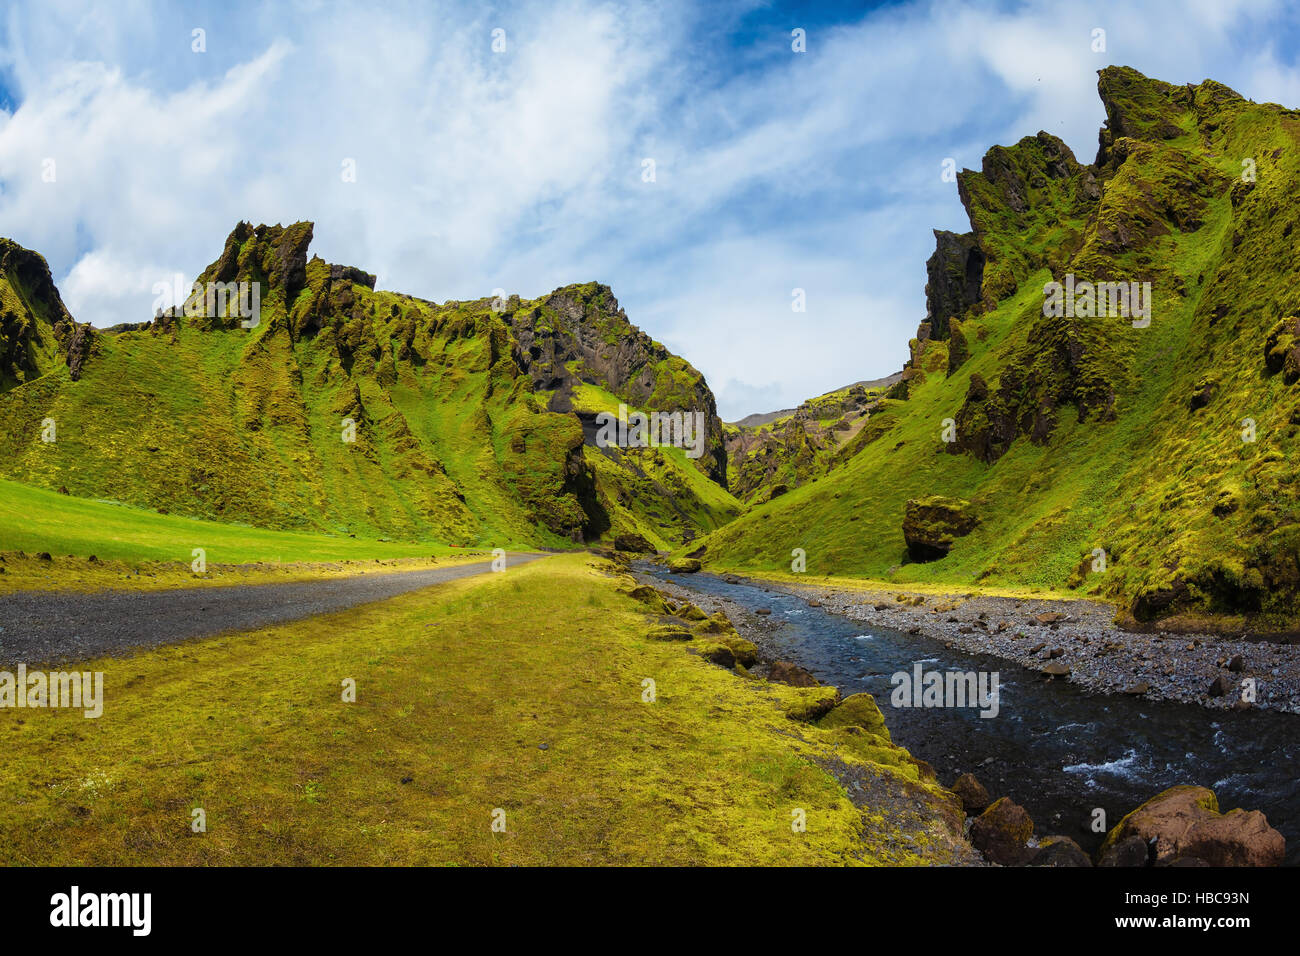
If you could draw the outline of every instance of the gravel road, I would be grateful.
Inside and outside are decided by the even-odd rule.
[[[43,665],[91,659],[136,648],[147,648],[230,631],[249,630],[342,610],[490,570],[490,561],[444,568],[375,574],[291,583],[190,588],[162,591],[108,591],[86,594],[52,591],[17,592],[0,597],[0,665],[16,664]],[[508,554],[507,568],[534,560],[541,555]]]

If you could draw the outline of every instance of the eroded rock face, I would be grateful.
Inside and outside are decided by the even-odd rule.
[[[942,230],[934,230],[936,249],[927,262],[927,283],[925,288],[929,337],[940,340],[947,339],[950,319],[959,318],[972,306],[980,302],[985,257],[973,233],[959,234]]]
[[[1291,385],[1300,379],[1300,318],[1288,317],[1278,321],[1270,331],[1264,345],[1264,354],[1265,366],[1270,374],[1282,373],[1284,382]]]
[[[510,302],[503,314],[518,344],[514,359],[532,378],[537,388],[555,393],[550,404],[551,411],[570,412],[573,388],[584,381],[599,384],[635,408],[645,411],[703,413],[705,426],[704,452],[699,461],[706,475],[722,487],[727,488],[727,460],[722,423],[716,412],[716,399],[699,371],[631,324],[610,289],[602,284],[591,283],[558,289],[533,308],[519,310],[517,301]]]
[[[1135,836],[1151,847],[1150,860],[1155,865],[1170,865],[1185,859],[1201,860],[1212,866],[1278,866],[1285,855],[1285,840],[1279,832],[1270,827],[1264,813],[1238,809],[1220,814],[1216,795],[1208,788],[1184,785],[1171,788],[1151,799],[1125,817],[1108,835],[1101,852],[1102,859]]]
[[[903,531],[910,558],[916,561],[930,561],[946,556],[957,538],[970,533],[978,523],[969,500],[939,496],[929,496],[924,498],[908,500],[905,509]]]
[[[64,305],[43,256],[7,239],[0,239],[0,282],[10,290],[0,306],[0,389],[28,381],[49,371],[60,358],[67,363],[75,379],[80,376],[81,365],[92,343],[93,333],[89,326],[78,326]],[[77,340],[75,349],[69,349],[73,338]],[[50,328],[55,330],[52,338],[49,332]]]

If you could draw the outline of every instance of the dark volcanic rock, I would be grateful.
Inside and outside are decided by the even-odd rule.
[[[624,533],[616,536],[614,540],[615,550],[641,554],[654,553],[655,547],[643,536],[636,533]]]
[[[776,661],[771,666],[768,677],[769,681],[782,683],[797,687],[815,687],[820,686],[820,682],[810,673],[797,665],[784,661]]]
[[[927,262],[927,282],[925,289],[927,308],[928,335],[937,340],[948,339],[950,319],[961,317],[972,306],[980,302],[985,257],[973,233],[959,234],[942,230],[934,230],[936,245],[935,251]]]

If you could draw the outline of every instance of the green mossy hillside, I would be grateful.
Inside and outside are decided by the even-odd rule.
[[[990,152],[982,171],[960,173],[961,194],[986,261],[979,300],[955,318],[968,355],[953,363],[948,343],[914,338],[904,400],[874,420],[883,430],[820,480],[762,504],[707,539],[705,560],[717,568],[788,570],[792,548],[806,549],[808,572],[961,587],[973,585],[1094,595],[1116,601],[1135,621],[1211,621],[1228,628],[1292,629],[1300,603],[1300,376],[1295,342],[1300,312],[1300,259],[1295,254],[1300,216],[1300,111],[1245,100],[1217,82],[1171,87],[1125,68],[1107,68],[1098,83],[1109,116],[1095,164],[1080,165],[1059,140],[1044,134]],[[932,495],[967,499],[981,520],[943,559],[918,562],[909,557],[903,530],[906,502]],[[1131,314],[1045,315],[1046,286],[1076,280],[1151,283],[1150,324]]]
[[[160,311],[151,321],[71,338],[80,329],[66,315],[40,258],[10,244],[0,250],[14,266],[0,273],[4,308],[7,387],[0,391],[0,476],[28,484],[195,518],[281,529],[474,546],[573,546],[626,526],[671,546],[734,515],[734,501],[696,463],[669,451],[657,465],[593,464],[582,421],[544,385],[522,317],[543,322],[587,301],[606,320],[609,341],[617,344],[616,319],[632,329],[603,286],[568,287],[536,302],[488,299],[440,304],[374,288],[375,276],[308,256],[312,223],[256,227],[240,222],[198,282],[231,289],[231,297]],[[653,400],[693,402],[713,415],[712,395],[696,372],[675,356],[657,351],[654,367],[635,366],[640,353],[602,367],[594,352],[576,379],[607,386],[601,371],[618,379],[612,395],[632,395],[649,375]],[[240,283],[258,283],[261,311],[254,322],[238,310]],[[633,487],[648,477],[664,494],[645,508]],[[577,327],[557,333],[553,348],[587,330]]]

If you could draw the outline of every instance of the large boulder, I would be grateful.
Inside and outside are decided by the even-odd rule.
[[[1038,850],[1031,858],[1028,865],[1033,866],[1060,868],[1073,868],[1092,867],[1092,862],[1088,855],[1074,840],[1064,836],[1049,836],[1040,841]]]
[[[619,551],[641,554],[654,553],[655,548],[646,538],[639,534],[628,532],[616,536],[614,540],[614,548]]]
[[[902,529],[910,557],[916,561],[931,561],[946,556],[957,538],[969,533],[978,524],[970,502],[963,499],[935,495],[907,501]]]
[[[784,661],[776,661],[771,664],[768,676],[770,682],[782,683],[796,687],[817,687],[821,684],[811,673],[795,664]]]
[[[859,693],[850,696],[842,701],[835,709],[819,721],[819,726],[830,729],[853,726],[880,737],[887,741],[891,739],[883,716],[872,695],[868,693]]]
[[[702,566],[698,559],[690,558],[681,558],[669,562],[669,571],[672,573],[695,573],[700,571]]]
[[[1107,843],[1099,853],[1097,866],[1102,867],[1116,867],[1127,868],[1148,866],[1149,860],[1149,848],[1145,840],[1135,834],[1113,843]]]
[[[1112,848],[1136,835],[1152,848],[1151,861],[1156,865],[1168,865],[1181,858],[1199,859],[1213,866],[1278,866],[1285,855],[1285,840],[1279,832],[1269,826],[1263,812],[1237,809],[1220,814],[1216,795],[1208,788],[1183,785],[1171,788],[1153,798],[1123,818],[1109,834],[1101,849],[1103,859]]]
[[[970,841],[990,862],[1006,866],[1018,866],[1027,864],[1037,851],[1027,845],[1033,834],[1033,823],[1026,810],[1003,796],[986,809],[971,825]]]
[[[987,790],[972,773],[963,773],[954,783],[951,789],[961,801],[964,809],[968,815],[977,815],[987,809],[992,801]]]

